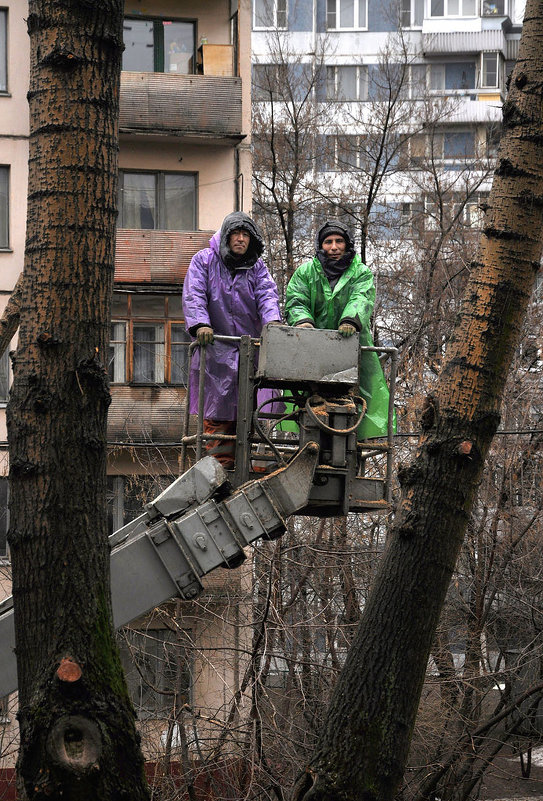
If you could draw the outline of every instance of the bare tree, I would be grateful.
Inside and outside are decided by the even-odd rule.
[[[12,560],[19,690],[20,750],[18,764],[21,785],[29,799],[50,796],[68,798],[147,798],[142,759],[112,627],[105,497],[106,423],[109,392],[105,368],[113,275],[113,250],[116,207],[117,126],[123,6],[115,0],[87,3],[35,0],[29,4],[28,28],[31,40],[29,214],[23,285],[21,290],[19,340],[8,412],[11,487],[9,544]]]

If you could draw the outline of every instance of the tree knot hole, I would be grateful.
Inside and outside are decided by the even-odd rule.
[[[47,741],[47,750],[52,760],[61,767],[80,773],[97,769],[98,761],[102,751],[102,740],[99,727],[93,720],[79,715],[61,717],[50,731]]]

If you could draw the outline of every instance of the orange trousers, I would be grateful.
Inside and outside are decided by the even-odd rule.
[[[216,439],[211,439],[204,442],[206,454],[214,457],[227,469],[231,469],[234,467],[235,445],[235,440],[227,441]],[[204,419],[203,424],[203,430],[205,434],[236,434],[236,421],[225,421],[210,419]]]

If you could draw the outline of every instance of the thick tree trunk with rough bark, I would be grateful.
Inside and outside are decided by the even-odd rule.
[[[28,26],[31,42],[29,191],[27,243],[20,303],[19,341],[14,366],[14,380],[8,410],[8,430],[10,446],[11,527],[9,539],[12,559],[19,689],[21,745],[17,770],[28,799],[148,799],[134,718],[116,648],[112,624],[106,515],[106,419],[110,400],[106,364],[114,258],[114,231],[116,212],[117,122],[122,40],[123,0],[30,0]]]
[[[502,141],[484,231],[459,319],[452,335],[435,396],[427,398],[421,421],[423,431],[415,461],[400,472],[402,499],[361,624],[334,693],[316,753],[294,795],[304,801],[349,801],[392,801],[403,774],[428,659],[439,615],[459,550],[489,445],[498,425],[501,395],[540,261],[543,229],[543,0],[528,0],[519,56],[505,107]]]

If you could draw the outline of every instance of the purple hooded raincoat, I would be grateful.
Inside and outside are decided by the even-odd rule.
[[[211,326],[216,335],[259,337],[263,326],[269,322],[281,319],[277,287],[260,256],[263,248],[261,237],[253,221],[244,212],[236,212],[226,217],[220,230],[210,239],[210,247],[197,252],[191,261],[183,287],[183,305],[186,329],[193,337],[201,324]],[[237,395],[238,351],[237,346],[216,341],[206,347],[206,372],[204,414],[205,419],[237,420]],[[228,237],[233,230],[241,228],[250,232],[251,240],[247,253],[253,252],[254,263],[230,269],[223,263],[224,255],[227,251]],[[193,357],[190,371],[191,413],[197,414],[199,353],[198,348]],[[264,399],[259,392],[259,403]]]

